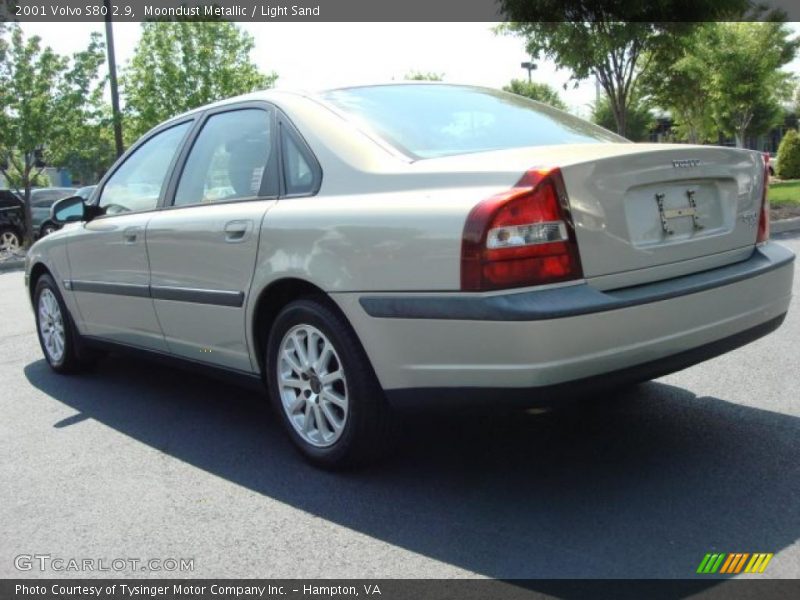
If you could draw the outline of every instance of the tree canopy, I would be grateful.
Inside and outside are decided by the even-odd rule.
[[[628,114],[625,125],[624,137],[637,142],[648,141],[650,131],[656,121],[651,110],[651,105],[644,99],[635,94],[629,103],[628,108]],[[592,120],[599,125],[613,131],[616,125],[614,115],[607,97],[603,95],[593,107],[592,114]]]
[[[413,81],[442,81],[444,77],[444,73],[426,72],[419,71],[415,70],[409,72],[404,75],[404,80]]]
[[[224,21],[207,22],[195,21],[167,22],[143,22],[141,36],[130,64],[123,74],[122,84],[125,97],[126,135],[131,141],[159,123],[173,116],[214,101],[257,90],[272,87],[277,78],[275,73],[263,74],[249,57],[255,43],[253,37],[233,23]]]
[[[561,98],[557,90],[551,86],[545,83],[534,82],[518,79],[513,79],[509,84],[503,87],[504,91],[514,93],[549,105],[562,110],[567,110],[567,107]]]
[[[766,22],[717,23],[702,24],[691,34],[675,40],[675,56],[669,60],[655,59],[641,80],[643,91],[651,95],[655,103],[671,113],[678,138],[694,143],[715,141],[719,132],[735,137],[738,145],[743,145],[745,136],[763,133],[781,122],[784,112],[782,104],[792,98],[792,76],[781,69],[796,55],[798,41],[791,38],[791,32],[784,23],[774,20]]]
[[[640,73],[647,68],[649,61],[673,52],[675,36],[687,33],[698,23],[741,14],[751,6],[747,0],[666,0],[662,2],[597,2],[590,0],[500,0],[501,9],[510,22],[500,27],[499,31],[519,35],[525,39],[526,50],[533,58],[546,57],[554,61],[557,67],[568,69],[576,83],[591,76],[595,77],[608,97],[618,133],[624,135],[629,106]],[[680,14],[687,20],[675,23],[675,14]]]
[[[103,81],[98,78],[98,70],[104,59],[103,45],[98,34],[92,35],[87,49],[70,57],[62,56],[45,47],[37,36],[26,37],[17,24],[0,31],[0,132],[0,167],[9,182],[15,183],[25,200],[26,234],[28,243],[31,237],[29,200],[31,187],[40,177],[45,164],[60,164],[79,148],[80,140],[76,140],[75,135],[94,122],[101,103]]]

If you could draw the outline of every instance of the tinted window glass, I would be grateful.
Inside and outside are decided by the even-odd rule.
[[[31,205],[37,207],[50,207],[55,201],[69,196],[74,195],[74,189],[66,188],[59,188],[57,189],[49,189],[33,190],[31,193]]]
[[[21,206],[21,202],[17,196],[10,191],[2,190],[0,193],[0,208],[18,207]]]
[[[341,110],[348,113],[405,153],[418,158],[426,158],[508,148],[576,143],[621,142],[627,141],[604,129],[569,114],[520,96],[499,91],[461,86],[410,84],[352,88],[327,92],[323,96]]]
[[[259,109],[243,109],[214,115],[208,119],[194,144],[184,167],[176,193],[174,205],[181,205],[227,201],[256,197],[262,194],[262,181],[269,162],[272,149],[271,126],[272,121],[269,113]],[[268,188],[273,186],[266,182]]]
[[[31,202],[32,206],[41,207],[49,207],[57,200],[68,196],[72,194],[72,190],[43,190],[36,192],[32,192],[31,197]]]
[[[105,214],[115,214],[134,211],[152,210],[156,207],[169,166],[191,123],[187,122],[173,127],[155,135],[138,148],[114,173],[105,185],[100,196],[99,206],[105,209]]]
[[[85,200],[88,200],[94,190],[96,186],[87,186],[76,190],[75,195],[79,196]]]
[[[282,141],[283,165],[285,177],[286,194],[307,194],[312,193],[315,186],[315,180],[312,168],[294,137],[284,128],[282,131]]]

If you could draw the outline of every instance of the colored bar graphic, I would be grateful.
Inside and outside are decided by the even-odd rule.
[[[704,557],[697,569],[696,573],[706,573],[705,569],[712,555],[707,553]]]
[[[716,573],[726,556],[726,553],[712,554],[710,553],[705,555],[698,568],[696,573],[709,574]]]
[[[729,554],[722,567],[719,573],[728,573],[732,571],[732,568],[735,564],[737,560],[740,555],[736,554]]]
[[[736,573],[740,573],[748,557],[750,556],[749,553],[745,553],[738,562],[735,571],[732,572]]]
[[[767,554],[765,559],[760,568],[759,573],[763,573],[767,566],[774,554],[770,553],[768,554]]]
[[[773,553],[706,553],[696,571],[699,574],[740,574],[744,569],[744,573],[763,573],[769,563],[774,555]]]
[[[742,569],[746,560],[749,556],[749,554],[735,553],[737,554],[730,554],[719,573],[732,574],[739,573]]]

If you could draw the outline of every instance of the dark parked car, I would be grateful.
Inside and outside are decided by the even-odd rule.
[[[76,195],[76,188],[56,187],[40,188],[31,191],[32,230],[35,237],[43,237],[60,228],[60,226],[53,222],[50,217],[50,210],[53,204],[58,200],[67,197]]]
[[[24,219],[23,204],[17,195],[13,192],[9,190],[0,190],[0,251],[14,251],[20,248],[22,244],[24,228]]]

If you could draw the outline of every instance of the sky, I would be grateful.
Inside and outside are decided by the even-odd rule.
[[[279,76],[276,87],[314,90],[359,83],[370,83],[400,80],[411,71],[443,73],[445,82],[464,83],[500,88],[514,78],[527,78],[527,72],[519,64],[528,60],[521,38],[494,34],[494,23],[294,23],[290,22],[248,23],[238,24],[254,36],[256,46],[250,57],[265,72],[276,71]],[[568,71],[556,69],[552,61],[542,60],[533,74],[534,81],[545,82],[558,89],[571,112],[585,118],[589,118],[596,96],[594,80],[583,81],[575,88]],[[25,23],[21,25],[26,34],[40,36],[45,44],[62,54],[69,54],[86,48],[91,31],[103,31],[103,23]],[[140,31],[140,23],[114,23],[114,34],[118,69],[122,69],[132,56]],[[786,70],[800,74],[800,56]],[[800,23],[791,23],[795,32],[800,34]]]
[[[514,78],[527,78],[527,71],[519,63],[529,60],[522,39],[493,34],[494,23],[239,23],[254,36],[256,46],[250,57],[265,72],[276,71],[279,76],[276,87],[313,90],[352,84],[401,80],[410,71],[443,73],[446,82],[501,87]],[[40,35],[44,44],[63,54],[71,54],[86,48],[91,31],[103,31],[103,23],[22,23],[22,29],[28,35]],[[569,89],[563,91],[562,86],[569,81],[569,71],[557,71],[551,62],[543,61],[533,73],[533,79],[557,87],[571,111],[588,118],[595,98],[594,81],[583,82],[576,90],[570,82]],[[123,68],[131,57],[139,37],[140,23],[114,23],[114,34],[118,69]]]

